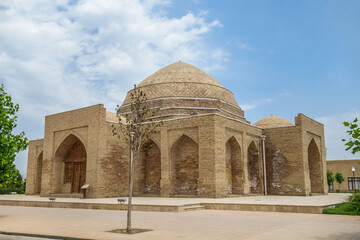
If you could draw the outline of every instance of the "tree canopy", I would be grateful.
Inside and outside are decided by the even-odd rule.
[[[328,186],[332,186],[335,179],[334,176],[333,172],[329,171],[327,171],[327,180]]]
[[[355,120],[352,122],[344,122],[343,124],[344,126],[349,128],[349,130],[345,132],[350,136],[348,140],[344,139],[342,139],[343,143],[344,141],[346,146],[347,146],[346,151],[351,150],[352,154],[355,154],[356,152],[360,152],[360,127],[358,124],[358,120],[356,117]]]
[[[18,177],[19,173],[16,169],[14,163],[16,154],[20,151],[27,149],[28,141],[23,131],[18,134],[14,134],[13,131],[17,126],[17,118],[16,114],[19,109],[19,105],[13,103],[10,95],[5,92],[3,83],[0,86],[0,187],[3,186],[5,187],[18,181]]]
[[[335,180],[339,183],[339,187],[340,189],[340,185],[344,180],[343,175],[341,173],[337,172],[335,175]]]

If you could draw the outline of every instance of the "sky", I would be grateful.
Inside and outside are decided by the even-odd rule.
[[[177,61],[187,62],[207,72],[232,92],[245,113],[245,117],[252,123],[270,115],[282,117],[292,122],[298,113],[302,113],[324,124],[328,160],[360,158],[346,151],[341,138],[347,138],[346,129],[341,123],[360,117],[360,1],[266,0],[252,1],[232,0],[101,0],[31,0],[0,0],[0,83],[4,83],[6,90],[20,106],[17,132],[24,131],[29,139],[44,138],[44,117],[47,115],[101,103],[110,111],[114,111],[117,104],[121,104],[128,90],[159,69]],[[27,150],[17,154],[15,164],[22,174],[26,176]]]

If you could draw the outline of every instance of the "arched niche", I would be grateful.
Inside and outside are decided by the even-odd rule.
[[[41,188],[42,172],[42,166],[43,156],[43,152],[41,152],[37,158],[36,165],[36,172],[35,189],[35,194],[40,194]]]
[[[160,149],[156,143],[150,138],[141,148],[139,156],[139,160],[135,166],[135,184],[134,182],[136,192],[142,194],[152,194],[159,195],[160,193],[161,166],[161,153]]]
[[[239,144],[235,138],[236,137],[231,137],[226,143],[226,169],[227,185],[227,189],[229,194],[243,194],[244,192],[244,184],[243,163],[241,155],[241,149]]]
[[[53,170],[54,178],[54,192],[57,193],[79,193],[81,187],[86,181],[86,169],[87,155],[85,147],[81,140],[76,136],[70,133],[61,143],[55,153],[54,166]]]
[[[309,143],[308,150],[308,156],[309,174],[310,178],[311,192],[314,193],[322,193],[324,192],[323,183],[322,173],[321,160],[320,153],[317,145],[313,138]]]
[[[247,157],[248,155],[248,172],[250,188],[250,193],[256,194],[260,194],[262,193],[262,189],[261,170],[261,165],[260,154],[258,150],[254,141],[252,141],[248,148]]]
[[[182,135],[173,145],[171,149],[171,175],[172,189],[170,193],[180,195],[197,195],[198,182],[199,172],[198,147],[195,141],[186,135]]]

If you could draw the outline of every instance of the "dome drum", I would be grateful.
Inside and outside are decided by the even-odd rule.
[[[246,121],[243,110],[240,109],[240,108],[217,99],[208,99],[186,98],[164,98],[162,99],[153,99],[149,100],[148,105],[150,108],[156,110],[157,108],[156,115],[158,117],[166,117],[166,119],[173,118],[184,117],[193,114],[197,115],[213,113],[217,113],[224,116],[237,119],[241,121]],[[128,105],[124,105],[119,109],[122,114],[130,113],[130,104],[126,104]]]
[[[185,116],[191,113],[201,114],[216,113],[243,121],[246,121],[244,117],[244,113],[239,106],[233,94],[208,74],[189,64],[181,62],[177,62],[166,67],[156,72],[137,85],[147,96],[149,102],[149,107],[155,109],[157,108],[161,111],[156,115],[172,117],[170,118]],[[133,90],[128,93],[120,109],[120,113],[125,113],[130,112],[131,94]]]

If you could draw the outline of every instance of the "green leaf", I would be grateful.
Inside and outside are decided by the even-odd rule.
[[[16,114],[19,109],[19,105],[13,103],[10,95],[5,92],[3,83],[0,86],[0,147],[0,184],[5,187],[10,184],[16,184],[19,173],[15,168],[14,162],[16,154],[20,151],[27,149],[28,141],[25,135],[23,131],[18,134],[12,133],[17,126],[17,118]]]

